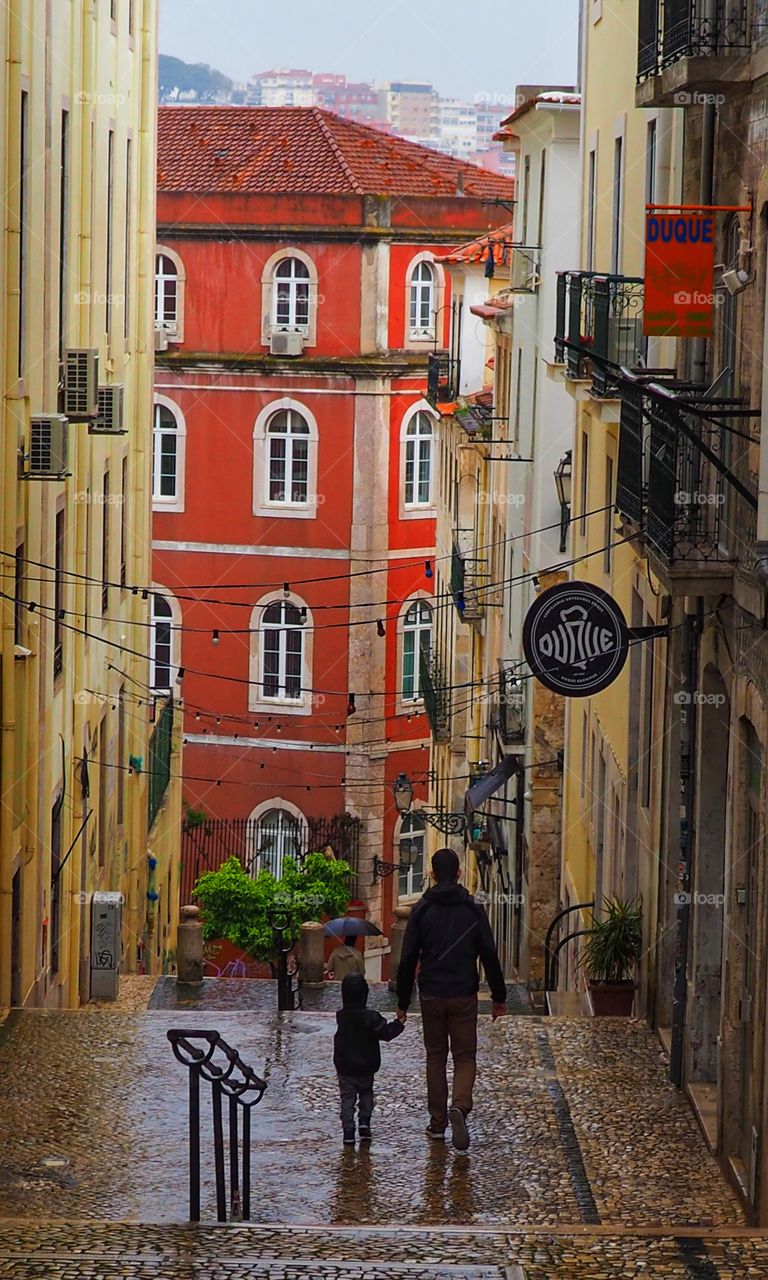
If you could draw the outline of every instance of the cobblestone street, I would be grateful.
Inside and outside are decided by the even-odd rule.
[[[0,1104],[6,1130],[0,1176],[0,1276],[21,1280],[149,1280],[154,1277],[258,1278],[449,1277],[605,1278],[623,1276],[719,1280],[768,1275],[768,1240],[746,1230],[739,1206],[707,1150],[687,1102],[667,1081],[659,1043],[644,1026],[627,1020],[575,1020],[516,1017],[481,1024],[480,1071],[468,1158],[423,1138],[423,1055],[418,1017],[410,1017],[405,1036],[384,1051],[371,1149],[342,1149],[331,1060],[331,1012],[270,1013],[252,1008],[265,998],[249,986],[240,986],[242,1008],[225,1010],[221,988],[197,1006],[173,1009],[167,987],[133,994],[130,1011],[15,1013],[0,1028]],[[208,1098],[203,1117],[203,1227],[187,1227],[186,1077],[170,1052],[165,1031],[172,1026],[215,1026],[270,1083],[253,1117],[253,1226],[216,1227]]]

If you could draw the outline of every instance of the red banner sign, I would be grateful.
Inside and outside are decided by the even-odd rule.
[[[712,213],[663,213],[649,212],[646,216],[646,241],[643,333],[649,336],[709,337],[713,331],[715,219]]]

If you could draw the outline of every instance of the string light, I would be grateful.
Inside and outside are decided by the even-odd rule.
[[[386,629],[383,621],[380,618],[377,622],[377,633],[379,637],[386,637]]]
[[[355,694],[351,691],[348,696],[347,711],[347,716],[354,714],[356,710]]]
[[[220,643],[220,634],[218,629],[214,629],[212,632],[211,639],[212,644],[217,645]]]
[[[425,577],[428,579],[433,579],[433,571],[432,564],[429,560],[425,562]]]

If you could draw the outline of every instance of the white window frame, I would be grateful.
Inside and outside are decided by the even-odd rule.
[[[175,251],[164,245],[157,245],[155,252],[155,295],[154,304],[155,330],[164,330],[170,343],[180,343],[184,342],[184,319],[185,309],[186,275],[183,261]],[[158,281],[171,278],[171,274],[160,270],[160,259],[163,257],[167,258],[174,269],[176,284],[176,315],[173,321],[168,320],[160,313]]]
[[[435,471],[438,442],[437,437],[437,418],[428,402],[421,400],[409,408],[404,417],[401,429],[400,500],[400,519],[428,518],[434,516],[436,500]],[[427,438],[431,439],[429,485],[429,500],[425,502],[407,501],[407,470],[409,446]],[[430,419],[432,436],[409,434],[409,429],[412,423],[416,424],[417,416],[423,413]],[[418,450],[413,463],[418,465]]]
[[[306,406],[290,397],[284,397],[267,404],[259,414],[254,427],[253,442],[254,473],[253,480],[253,514],[259,516],[285,518],[316,519],[319,503],[317,491],[318,451],[319,433],[315,417]],[[307,501],[303,503],[271,501],[269,495],[270,471],[270,439],[269,426],[276,415],[287,410],[300,415],[306,423],[309,430],[308,441]]]
[[[421,849],[421,863],[409,868],[407,872],[396,872],[397,880],[398,900],[409,902],[418,898],[422,895],[428,875],[427,860],[428,824],[416,809],[400,816],[395,828],[393,861],[397,864],[401,862],[400,843],[415,836],[420,837]],[[419,824],[414,832],[407,829],[414,822]]]
[[[424,251],[415,256],[408,264],[405,279],[405,329],[404,342],[406,348],[419,349],[435,344],[436,336],[440,337],[443,331],[442,324],[446,316],[445,306],[446,286],[445,273],[441,265],[435,262],[432,252]],[[431,320],[429,326],[411,325],[411,312],[414,290],[421,290],[423,286],[414,277],[423,264],[427,264],[432,274],[432,297]],[[439,340],[436,345],[440,347],[444,344]]]
[[[174,511],[179,512],[184,510],[185,480],[186,428],[184,416],[179,406],[168,397],[156,393],[154,397],[152,436],[152,506],[154,511]],[[176,484],[174,496],[160,496],[159,491],[159,472],[160,454],[157,447],[161,435],[171,434],[170,429],[161,429],[157,427],[158,408],[164,408],[170,411],[176,421]]]
[[[269,346],[273,330],[286,328],[276,323],[276,306],[277,300],[276,273],[281,264],[290,259],[296,259],[307,269],[309,276],[309,305],[308,324],[299,326],[288,326],[304,334],[304,347],[314,347],[317,343],[317,315],[319,298],[317,269],[312,258],[302,250],[291,246],[287,246],[272,254],[265,264],[262,273],[262,328],[261,337],[262,345]]]
[[[258,838],[260,825],[270,812],[276,811],[283,812],[297,823],[299,830],[301,845],[306,845],[308,825],[306,817],[296,805],[278,796],[256,806],[249,816],[249,823],[253,824],[252,829]],[[261,868],[258,852],[258,843],[254,846],[247,849],[248,866],[251,875],[255,876]],[[282,871],[284,856],[284,851],[280,861],[280,871]]]
[[[149,688],[158,693],[170,693],[174,687],[180,664],[181,609],[179,603],[170,591],[158,584],[153,584],[150,593],[150,641],[148,649],[149,663]],[[157,662],[156,658],[157,622],[155,611],[155,597],[161,598],[170,609],[170,683],[159,685],[157,681]]]
[[[259,601],[252,611],[250,623],[249,710],[273,711],[277,707],[282,715],[311,715],[313,701],[311,689],[313,662],[313,622],[311,613],[305,601],[293,593],[288,595],[272,590]],[[263,622],[268,607],[273,604],[293,605],[299,610],[306,609],[306,621],[301,625],[302,641],[300,692],[299,698],[275,697],[266,696],[264,692],[265,642],[265,631],[288,630]],[[283,652],[280,671],[284,671],[286,656]]]
[[[423,693],[420,687],[420,672],[419,655],[421,651],[422,634],[429,634],[429,649],[432,648],[434,636],[434,611],[432,602],[425,594],[407,599],[401,612],[401,639],[399,658],[400,685],[399,692],[402,710],[408,711],[423,705]],[[414,660],[413,693],[407,695],[405,687],[405,672],[406,640],[409,635],[414,636]],[[425,607],[429,614],[428,624],[420,619],[415,625],[408,626],[408,616],[415,609],[421,612]]]

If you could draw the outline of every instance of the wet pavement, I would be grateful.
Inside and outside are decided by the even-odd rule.
[[[666,1080],[657,1041],[642,1025],[626,1020],[565,1020],[524,1017],[481,1021],[479,1074],[470,1154],[463,1157],[424,1136],[423,1055],[418,1017],[411,1016],[404,1036],[383,1050],[371,1149],[351,1150],[341,1148],[336,1084],[331,1065],[333,1015],[308,1011],[286,1014],[201,1009],[131,1013],[17,1012],[0,1028],[0,1103],[4,1136],[0,1165],[0,1218],[132,1220],[145,1223],[182,1222],[187,1211],[187,1157],[186,1072],[173,1058],[165,1033],[170,1026],[214,1026],[270,1084],[253,1116],[253,1220],[266,1224],[427,1225],[449,1223],[517,1230],[580,1226],[630,1228],[706,1228],[742,1224],[740,1209],[705,1146],[686,1100]],[[203,1092],[203,1220],[214,1220],[209,1090]]]
[[[144,1006],[152,1009],[190,1009],[210,1011],[230,1011],[237,1010],[270,1013],[276,1009],[277,999],[276,981],[230,978],[208,978],[199,986],[179,985],[174,977],[158,978]],[[333,1013],[340,1006],[340,983],[328,981],[320,987],[300,986],[295,997],[297,1011]],[[385,982],[370,982],[368,1005],[382,1012],[395,1014],[398,999]],[[508,988],[508,1007],[510,1014],[532,1016],[533,1010],[528,991],[523,984],[509,983]],[[491,1002],[487,990],[480,989],[479,1006],[481,1012],[490,1012]],[[412,1012],[418,1012],[418,993],[415,989],[411,1008]]]

